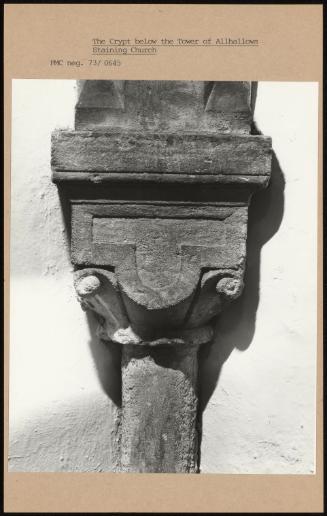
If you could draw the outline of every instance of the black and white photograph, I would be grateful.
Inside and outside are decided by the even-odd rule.
[[[298,81],[79,80],[61,79],[12,79],[10,249],[9,472],[81,472],[315,475],[316,467],[318,143],[318,83]]]

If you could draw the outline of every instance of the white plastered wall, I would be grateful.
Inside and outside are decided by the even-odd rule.
[[[14,471],[110,471],[115,463],[115,405],[105,391],[100,376],[105,371],[113,371],[110,354],[98,348],[95,364],[88,322],[75,297],[65,227],[56,186],[51,183],[50,154],[50,134],[56,128],[73,128],[76,95],[75,82],[57,80],[14,80],[13,87],[11,206],[11,257],[10,404],[10,453],[9,470]],[[273,139],[273,148],[279,163],[279,175],[284,177],[283,203],[276,197],[282,208],[280,226],[260,248],[258,305],[251,339],[242,351],[242,326],[238,327],[237,346],[231,346],[222,365],[217,383],[211,390],[203,415],[201,469],[202,473],[314,473],[315,464],[316,304],[317,123],[318,87],[316,83],[285,83],[261,82],[258,89],[255,117],[258,128]],[[215,346],[206,355],[204,369],[209,375],[219,354],[219,339],[226,334],[218,325]],[[233,326],[227,335],[233,340]]]

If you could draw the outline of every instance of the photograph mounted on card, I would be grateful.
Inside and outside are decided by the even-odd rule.
[[[323,508],[322,403],[322,12],[321,5],[61,4],[53,5],[5,5],[5,163],[5,272],[4,421],[5,510],[12,512],[250,512],[318,512]]]
[[[316,217],[318,84],[215,81],[69,81],[15,80],[13,84],[12,265],[11,417],[9,471],[79,471],[155,473],[239,473],[310,474],[315,473],[315,377]],[[303,221],[301,214],[304,197],[310,215]],[[28,136],[27,127],[31,128],[31,112],[38,115]],[[25,145],[31,150],[27,159],[23,151]],[[28,382],[25,371],[34,373]]]

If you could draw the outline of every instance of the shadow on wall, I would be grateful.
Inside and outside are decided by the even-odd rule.
[[[87,311],[86,314],[90,335],[89,346],[100,383],[103,390],[119,409],[121,405],[121,350],[119,345],[112,342],[104,341],[98,338],[96,332],[98,326],[98,322],[96,316],[93,312]],[[67,237],[68,250],[71,244],[71,211],[69,199],[69,193],[58,188],[58,193],[60,200],[64,225]]]
[[[261,248],[278,230],[282,220],[284,209],[284,193],[285,179],[274,152],[272,158],[271,180],[268,188],[257,193],[252,198],[249,209],[247,248],[247,262],[244,281],[244,289],[242,295],[235,301],[220,315],[217,322],[214,341],[201,347],[199,353],[200,414],[202,414],[218,382],[223,364],[227,360],[234,348],[244,352],[250,346],[255,332],[256,314],[259,301],[260,269],[260,258]]]

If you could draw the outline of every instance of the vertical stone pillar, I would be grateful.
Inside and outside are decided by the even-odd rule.
[[[122,366],[122,384],[121,463],[122,471],[135,472],[163,472],[191,473],[197,472],[198,446],[198,430],[197,411],[198,407],[197,384],[197,353],[198,349],[197,345],[180,344],[176,346],[172,343],[156,347],[131,345],[123,347]]]
[[[226,305],[242,293],[245,262],[248,207],[253,192],[269,183],[272,144],[269,138],[251,133],[253,98],[253,84],[245,82],[147,81],[80,81],[75,131],[58,131],[53,134],[52,145],[53,179],[68,197],[71,207],[71,257],[76,268],[75,285],[78,298],[83,308],[94,312],[99,322],[99,336],[122,346],[122,412],[120,444],[121,470],[128,472],[174,472],[193,473],[198,471],[198,405],[197,354],[200,345],[211,340],[214,320]]]

